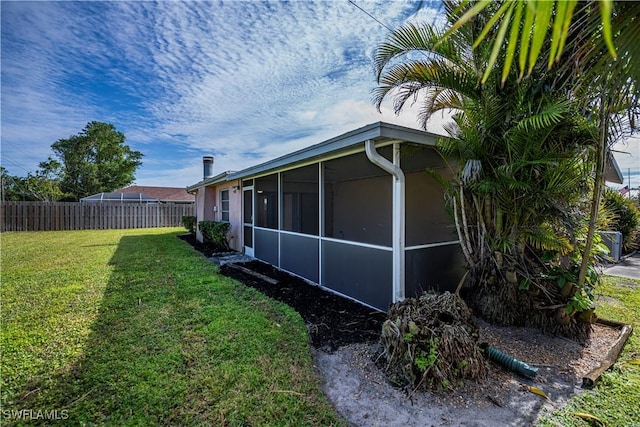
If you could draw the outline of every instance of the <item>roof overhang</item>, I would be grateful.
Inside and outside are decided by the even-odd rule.
[[[623,175],[615,158],[610,150],[607,150],[607,160],[606,160],[604,176],[605,181],[618,184],[622,184],[624,179]]]
[[[364,141],[371,140],[376,142],[393,141],[399,141],[431,146],[435,146],[440,135],[406,127],[382,122],[376,122],[325,141],[260,164],[253,166],[237,172],[227,171],[210,178],[205,179],[186,188],[187,192],[192,193],[200,188],[238,179],[243,179],[265,174],[278,170],[292,168],[299,164],[322,159],[346,151],[361,147],[364,152]],[[612,154],[608,151],[605,173],[605,181],[621,184],[623,180],[622,172]]]
[[[204,187],[217,184],[228,180],[228,177],[231,172],[227,171],[212,177],[204,179],[197,183],[190,186],[186,187],[186,192],[192,193],[199,189],[200,187]]]
[[[434,134],[419,130],[381,122],[376,122],[325,141],[243,170],[229,175],[227,179],[242,179],[267,173],[275,170],[292,167],[298,164],[316,160],[320,160],[324,157],[361,146],[364,152],[364,141],[370,140],[379,141],[400,141],[426,145],[435,146],[439,135]]]

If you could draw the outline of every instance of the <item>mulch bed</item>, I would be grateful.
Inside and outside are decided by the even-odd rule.
[[[275,284],[232,267],[228,264],[221,266],[220,272],[258,290],[267,296],[283,302],[297,311],[306,323],[312,345],[316,348],[332,352],[344,345],[359,343],[373,343],[378,341],[383,323],[386,319],[386,314],[325,290],[302,279],[277,269],[270,265],[260,261],[252,261],[245,263],[239,263],[240,266],[275,280]],[[217,249],[197,241],[192,234],[178,236],[208,257],[212,257]]]
[[[379,341],[383,324],[387,317],[386,313],[380,312],[311,284],[299,277],[289,274],[261,261],[252,261],[238,265],[272,279],[268,281],[226,265],[221,266],[221,273],[256,289],[268,296],[287,304],[298,312],[306,323],[311,343],[317,349],[331,353],[342,347],[351,344],[362,344],[375,346]],[[550,336],[529,328],[511,327],[501,327],[476,319],[479,323],[482,341],[486,341],[520,360],[552,366],[564,372],[567,368],[577,379],[598,365],[619,335],[619,329],[595,324],[588,342],[581,345],[574,341]],[[179,237],[209,258],[220,250],[196,241],[195,236],[187,234]],[[492,376],[490,383],[502,383],[510,374],[500,367]],[[539,375],[541,380],[546,375]]]

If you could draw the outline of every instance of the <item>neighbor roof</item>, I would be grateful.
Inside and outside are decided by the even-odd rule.
[[[110,202],[133,203],[139,203],[143,202],[150,203],[159,203],[159,200],[141,193],[133,193],[111,192],[104,192],[85,197],[80,199],[81,202]]]
[[[155,198],[163,202],[195,202],[195,195],[188,193],[184,187],[170,187],[148,186],[143,186],[133,185],[116,191],[120,193],[141,193],[150,197]]]

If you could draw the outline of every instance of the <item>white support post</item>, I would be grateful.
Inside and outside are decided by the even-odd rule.
[[[399,166],[400,160],[400,154],[399,143],[394,143],[393,148],[393,163],[382,156],[376,151],[374,140],[367,140],[365,143],[365,151],[367,156],[370,161],[387,172],[392,175],[393,185],[392,228],[393,272],[393,289],[392,302],[402,301],[405,297],[405,213],[405,176],[402,170]]]

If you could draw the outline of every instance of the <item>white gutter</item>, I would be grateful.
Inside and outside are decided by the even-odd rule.
[[[405,217],[404,213],[405,199],[405,176],[402,170],[399,166],[400,152],[398,143],[394,143],[393,148],[393,154],[394,162],[391,162],[382,156],[376,151],[374,140],[365,140],[365,151],[368,158],[372,163],[384,170],[393,176],[392,230],[393,270],[393,276],[392,280],[393,286],[392,302],[402,301],[405,297]]]

